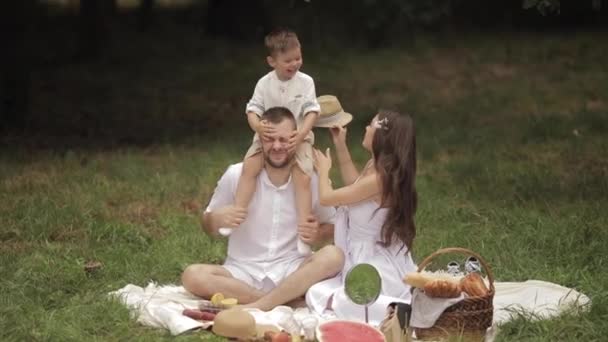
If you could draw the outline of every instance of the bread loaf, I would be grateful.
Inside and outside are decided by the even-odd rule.
[[[458,297],[461,293],[460,286],[458,282],[447,280],[434,280],[429,282],[423,287],[424,291],[427,295],[431,297],[442,298],[453,298]]]
[[[462,278],[460,282],[460,286],[465,293],[471,297],[486,296],[489,291],[485,284],[484,280],[482,278],[477,272],[473,272]]]

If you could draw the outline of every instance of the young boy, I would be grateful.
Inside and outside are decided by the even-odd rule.
[[[255,133],[253,142],[244,159],[242,174],[238,183],[235,201],[235,207],[247,208],[255,191],[256,178],[263,168],[264,162],[261,152],[260,139],[265,139],[274,134],[273,130],[264,120],[260,120],[260,116],[268,109],[272,107],[286,107],[291,111],[296,119],[298,128],[293,133],[289,143],[289,152],[296,152],[296,164],[292,169],[292,178],[294,182],[298,220],[300,222],[306,221],[312,212],[312,196],[310,186],[310,178],[313,172],[312,147],[314,136],[311,130],[317,118],[320,108],[316,98],[314,81],[311,77],[299,71],[302,65],[302,56],[300,43],[295,33],[289,30],[277,30],[265,36],[265,44],[268,50],[267,62],[274,70],[262,77],[257,83],[251,100],[247,103],[246,110],[249,125]],[[298,240],[298,249],[301,254],[310,254],[310,246]],[[230,234],[225,229],[223,234]]]

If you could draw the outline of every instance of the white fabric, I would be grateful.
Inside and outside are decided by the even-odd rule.
[[[159,286],[155,283],[151,282],[144,288],[130,284],[116,291],[110,292],[109,295],[118,299],[129,308],[131,315],[137,318],[137,321],[143,325],[158,328],[168,329],[172,335],[178,335],[189,330],[200,328],[207,328],[210,324],[200,322],[183,315],[182,313],[184,309],[198,309],[200,304],[205,301],[187,292],[182,286],[175,286],[171,285]]]
[[[497,326],[520,314],[529,313],[531,319],[546,319],[554,317],[567,310],[574,307],[587,308],[591,303],[589,298],[583,294],[572,289],[548,282],[535,280],[531,280],[524,282],[495,282],[494,313],[493,325],[486,337],[486,341],[492,341],[497,331]],[[148,326],[167,329],[176,335],[199,326],[206,328],[203,324],[180,314],[186,308],[196,308],[204,300],[198,300],[181,286],[159,286],[151,282],[145,289],[131,284],[127,285],[121,289],[110,293],[128,307],[141,324]],[[272,314],[262,313],[257,310],[251,310],[257,323],[278,325],[278,321],[272,322],[277,318]],[[372,307],[376,310],[382,308],[385,312],[387,304],[394,300],[382,295],[370,309],[370,317],[372,312]],[[358,310],[349,311],[353,320],[364,321],[364,308],[353,304]],[[336,317],[330,313],[320,313],[314,311],[303,311],[299,312],[315,314],[320,322]],[[374,322],[370,320],[370,324],[379,325]]]
[[[288,306],[278,306],[267,312],[256,309],[244,309],[253,316],[257,325],[273,326],[280,330],[284,330],[291,333],[296,332],[302,335],[306,334],[304,330],[308,324],[307,323],[313,316],[315,325],[313,329],[316,328],[316,324],[325,320],[319,317],[307,308],[297,308],[295,310]]]
[[[298,264],[306,258],[297,251],[297,216],[293,183],[290,177],[286,184],[278,187],[274,186],[268,177],[266,170],[262,170],[257,179],[256,190],[249,206],[247,218],[229,237],[226,265],[238,265],[239,269],[246,271],[255,281],[262,282],[267,276],[275,285],[284,279],[293,268],[294,263]],[[206,211],[211,211],[233,203],[239,178],[242,171],[242,163],[230,166],[219,181]],[[318,205],[318,179],[315,174],[311,180],[311,189],[313,201],[313,211],[320,223],[333,223],[335,212],[334,207],[326,207]]]
[[[365,306],[353,303],[347,296],[342,285],[342,281],[340,277],[335,277],[313,285],[308,291],[306,295],[306,301],[311,310],[320,315],[331,315],[338,319],[360,321],[364,321],[365,315]],[[402,298],[380,295],[374,303],[368,306],[368,319],[369,323],[375,326],[379,325],[386,315],[387,306],[393,302],[410,302]],[[333,294],[331,310],[327,309],[327,302]]]
[[[293,114],[299,127],[301,124],[305,115],[310,112],[320,112],[320,106],[317,101],[316,96],[314,80],[309,76],[299,71],[290,79],[286,81],[281,81],[274,70],[261,78],[257,83],[252,97],[246,106],[246,112],[253,112],[260,116],[268,109],[274,107],[279,106],[288,108]]]
[[[393,299],[409,303],[411,298],[410,289],[402,280],[406,273],[415,272],[417,268],[408,250],[399,243],[393,243],[388,247],[384,247],[379,244],[381,240],[381,229],[388,210],[380,207],[373,199],[346,206],[340,207],[336,216],[336,221],[334,229],[334,243],[344,251],[346,256],[345,265],[342,273],[335,277],[313,285],[306,295],[307,304],[317,312],[321,313],[326,309],[329,298],[334,294],[343,292],[342,287],[345,275],[352,266],[361,263],[368,263],[374,266],[380,274],[382,281],[382,298]],[[337,310],[338,318],[345,318],[350,315],[345,312],[355,305],[343,296],[338,295],[333,297],[332,304],[333,309]],[[370,321],[379,322],[384,318],[386,306],[382,308],[374,308],[373,315],[370,311]]]
[[[413,290],[412,301],[412,310],[410,324],[412,327],[421,328],[428,328],[433,326],[443,311],[452,305],[457,303],[465,298],[464,294],[462,292],[459,297],[451,298],[437,298],[428,296],[417,288]]]
[[[503,323],[520,314],[525,313],[530,314],[532,319],[546,319],[557,315],[573,306],[586,306],[591,304],[590,299],[585,295],[575,290],[556,284],[548,282],[536,280],[529,280],[525,282],[495,282],[494,313],[493,321],[496,323]]]
[[[346,257],[342,276],[343,278],[351,267],[360,263],[368,263],[374,266],[380,274],[382,281],[382,289],[381,294],[406,299],[410,299],[410,288],[404,284],[402,280],[407,272],[415,272],[417,268],[411,257],[407,247],[398,242],[394,242],[388,247],[381,246],[381,230],[388,212],[387,208],[379,208],[379,204],[372,199],[347,206],[340,207],[336,220],[334,235],[335,244],[344,251]]]

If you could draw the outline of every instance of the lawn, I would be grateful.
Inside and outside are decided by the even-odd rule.
[[[117,38],[130,43],[108,51],[107,57],[95,63],[58,65],[34,70],[31,129],[27,139],[13,135],[2,138],[0,162],[0,341],[174,340],[181,341],[221,340],[208,333],[194,333],[172,338],[167,332],[139,326],[120,303],[108,299],[106,294],[129,283],[144,286],[150,281],[166,284],[178,283],[183,267],[194,262],[221,263],[226,241],[210,239],[201,232],[197,215],[205,205],[225,167],[240,160],[251,138],[242,111],[256,81],[265,71],[262,48],[205,40],[197,36],[159,32],[154,35],[125,34]],[[317,94],[333,93],[356,118],[348,129],[355,160],[361,166],[367,157],[360,145],[364,125],[378,108],[393,108],[411,113],[417,123],[419,208],[416,217],[418,232],[413,253],[417,262],[441,247],[459,246],[475,250],[489,262],[498,281],[545,280],[580,290],[594,301],[588,311],[567,313],[555,319],[535,322],[523,316],[502,327],[499,341],[602,341],[608,334],[608,97],[608,46],[606,33],[581,32],[566,34],[464,34],[452,37],[421,37],[405,47],[366,51],[304,44],[305,71],[316,79]],[[83,270],[85,262],[100,261],[104,267],[91,275]],[[318,130],[318,147],[330,146],[326,132]]]

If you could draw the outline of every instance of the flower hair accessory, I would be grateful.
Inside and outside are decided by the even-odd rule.
[[[376,127],[374,128],[379,129],[388,130],[388,118],[385,118],[381,120],[377,120],[373,123],[373,127]]]

